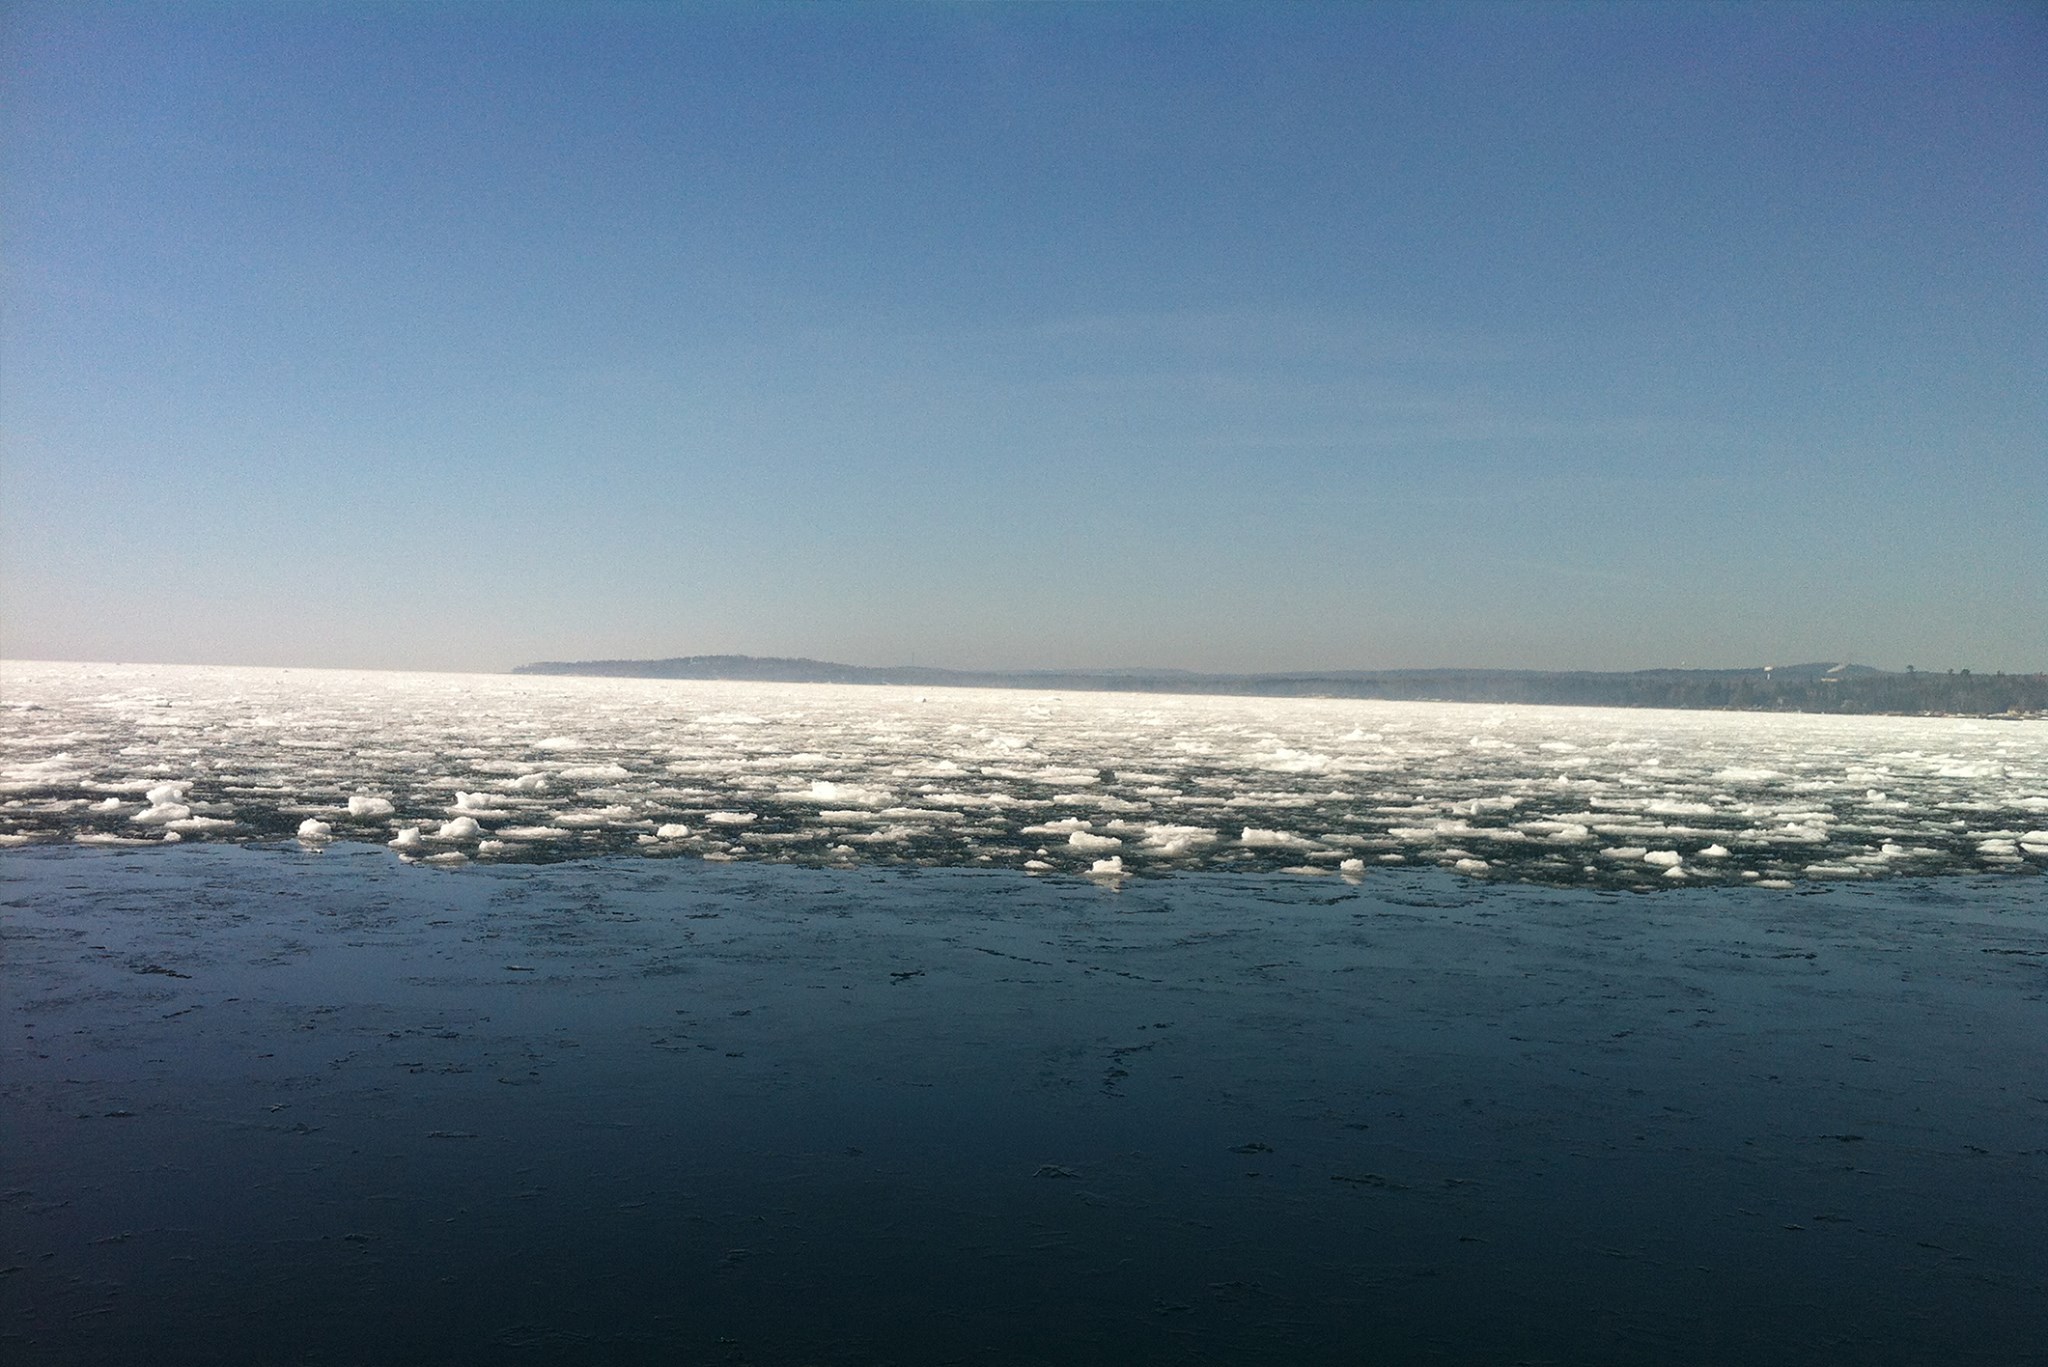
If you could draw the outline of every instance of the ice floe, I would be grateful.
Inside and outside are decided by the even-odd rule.
[[[2048,727],[2037,722],[1667,712],[1350,701],[884,688],[647,680],[422,675],[6,662],[0,728],[0,843],[159,844],[171,840],[283,841],[324,826],[316,840],[386,841],[401,853],[548,860],[608,852],[714,859],[988,865],[1087,875],[1112,857],[1126,876],[1196,869],[1361,871],[1377,863],[1428,863],[1488,878],[1645,887],[1698,882],[1780,882],[2048,869]]]

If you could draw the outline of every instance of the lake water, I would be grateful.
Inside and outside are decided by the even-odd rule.
[[[744,711],[715,686],[37,667],[30,696],[7,667],[10,850],[1,853],[0,1343],[9,1361],[208,1363],[2043,1362],[2048,1330],[2048,902],[2038,870],[2039,730],[2016,724],[1719,717],[1359,704],[757,690]],[[1879,861],[1885,843],[1946,853]],[[428,839],[467,811],[478,830]]]

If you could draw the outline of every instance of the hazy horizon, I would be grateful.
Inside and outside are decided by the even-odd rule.
[[[2026,674],[2048,665],[2048,16],[2029,4],[1188,6],[129,4],[30,1],[0,5],[0,230],[0,657],[493,672],[536,661],[740,654],[962,669],[1350,670],[1736,668],[1815,661]]]
[[[257,659],[193,660],[122,659],[79,656],[0,655],[0,664],[50,664],[267,670],[322,670],[340,672],[507,675],[529,664],[646,663],[695,658],[726,658],[797,662],[868,669],[929,669],[970,675],[1099,674],[1226,676],[1275,676],[1442,672],[1621,673],[1692,670],[1726,672],[1828,665],[1875,669],[1889,673],[1909,673],[1907,665],[1817,657],[1735,662],[1683,662],[1598,669],[1576,666],[1477,665],[1449,664],[1377,666],[1276,664],[1269,667],[1209,670],[1148,662],[1075,665],[956,665],[943,660],[848,660],[809,655],[772,656],[748,651],[705,651],[610,657],[539,657],[492,666],[453,668],[336,664],[299,664]],[[2042,667],[1999,670],[1913,665],[1921,673],[1966,673],[2032,675],[2047,673]]]

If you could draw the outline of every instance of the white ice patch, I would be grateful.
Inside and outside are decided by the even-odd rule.
[[[631,776],[630,771],[616,763],[565,767],[555,772],[557,776],[567,781],[582,782],[602,782],[626,779]]]
[[[165,829],[169,832],[185,835],[221,833],[236,829],[240,823],[229,819],[212,817],[192,816],[166,822]]]
[[[600,808],[576,810],[554,814],[551,818],[552,823],[559,826],[584,829],[645,823],[635,808],[621,805],[615,805]]]
[[[783,800],[824,805],[835,804],[851,807],[880,807],[890,805],[894,800],[894,792],[887,788],[821,780],[810,782],[808,789],[777,794]]]
[[[1313,848],[1314,842],[1281,830],[1247,827],[1242,829],[1239,843],[1245,847],[1264,849],[1298,849]]]
[[[1184,857],[1219,843],[1221,838],[1214,830],[1204,827],[1160,823],[1145,826],[1141,842],[1144,848],[1170,858]]]
[[[1078,817],[1070,817],[1052,821],[1026,826],[1021,829],[1021,835],[1055,835],[1090,830],[1093,824],[1089,819]]]
[[[1068,845],[1079,852],[1097,852],[1120,848],[1123,842],[1118,837],[1100,836],[1084,831],[1076,830],[1069,835]]]
[[[348,813],[352,818],[363,819],[383,817],[392,815],[395,809],[391,800],[378,796],[358,794],[350,797],[348,801]]]

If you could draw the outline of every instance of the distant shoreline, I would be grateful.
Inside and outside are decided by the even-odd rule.
[[[1926,715],[2013,719],[2048,718],[2048,674],[2002,674],[1891,672],[1860,665],[1817,663],[1750,669],[1660,669],[1623,672],[1450,669],[1370,671],[1305,671],[1229,674],[1163,669],[990,671],[911,666],[869,667],[800,658],[702,655],[648,660],[608,660],[524,663],[510,672],[521,675],[581,676],[1241,696],[1300,697],[1868,715]]]

